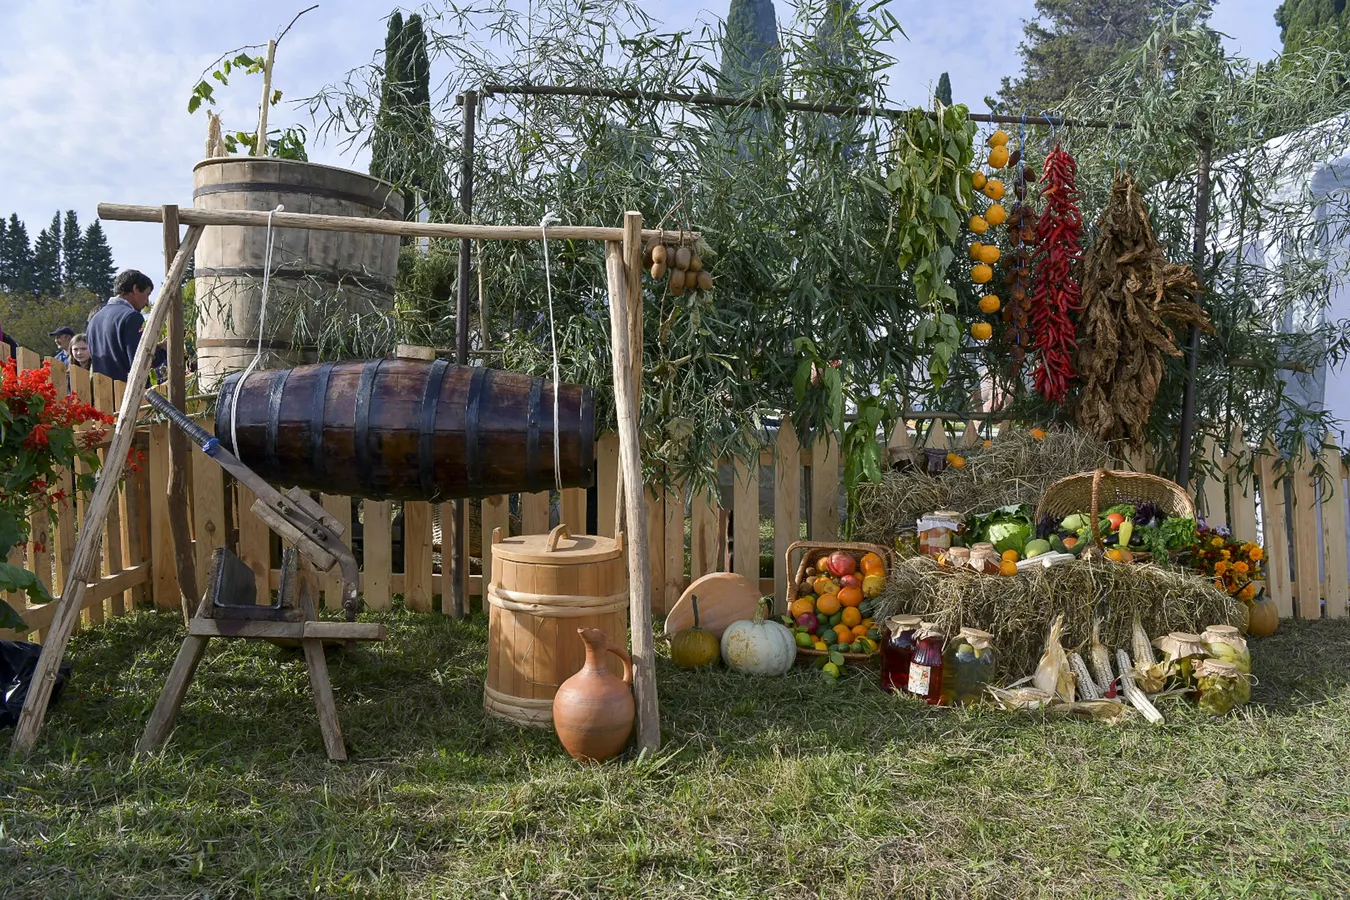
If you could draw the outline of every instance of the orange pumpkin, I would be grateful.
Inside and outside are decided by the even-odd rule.
[[[1272,598],[1263,591],[1259,591],[1256,599],[1246,606],[1247,612],[1247,633],[1254,637],[1263,637],[1271,635],[1277,631],[1279,624],[1279,615],[1278,610]]]

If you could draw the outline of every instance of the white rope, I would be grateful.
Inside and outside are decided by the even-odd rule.
[[[555,483],[561,494],[560,437],[559,433],[560,421],[559,401],[560,365],[556,339],[551,281],[551,271],[548,252],[547,226],[561,222],[555,211],[548,211],[540,222],[541,239],[543,246],[551,344],[553,369],[553,447]]]
[[[236,456],[240,453],[236,432],[237,410],[238,401],[247,380],[257,366],[262,357],[265,331],[265,321],[271,276],[274,241],[273,215],[284,210],[284,206],[279,204],[276,208],[268,213],[262,286],[258,327],[258,344],[254,358],[241,375],[231,398],[230,421],[230,430],[231,448]]]

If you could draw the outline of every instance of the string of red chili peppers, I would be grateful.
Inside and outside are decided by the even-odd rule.
[[[1078,205],[1079,195],[1076,189],[1076,161],[1057,143],[1044,163],[1041,197],[1046,204],[1036,224],[1036,264],[1030,301],[1032,347],[1037,357],[1034,379],[1034,389],[1052,403],[1062,401],[1074,376],[1073,355],[1076,349],[1075,326],[1070,313],[1081,309],[1081,288],[1073,277],[1073,267],[1081,256],[1082,216]]]

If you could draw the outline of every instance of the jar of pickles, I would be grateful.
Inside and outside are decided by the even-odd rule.
[[[942,702],[948,705],[977,703],[984,695],[987,687],[997,679],[996,659],[993,647],[993,636],[987,632],[973,628],[962,628],[956,638],[948,642],[944,654],[943,675],[941,693]]]
[[[895,692],[907,692],[909,673],[913,649],[916,643],[915,634],[921,621],[919,616],[895,616],[885,621],[881,649],[881,684],[884,690]]]
[[[945,553],[965,535],[965,519],[963,515],[953,510],[940,510],[923,517],[918,521],[917,525],[920,553],[934,558]]]
[[[1236,706],[1242,706],[1249,701],[1251,693],[1249,676],[1241,672],[1236,664],[1215,659],[1202,659],[1193,666],[1197,689],[1197,704],[1200,709],[1214,716],[1224,716]]]
[[[911,557],[920,555],[918,531],[916,527],[910,526],[904,526],[899,529],[894,544],[898,555],[904,557]]]

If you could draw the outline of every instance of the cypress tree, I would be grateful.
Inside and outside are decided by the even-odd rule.
[[[720,89],[722,93],[738,96],[753,96],[758,93],[772,92],[773,85],[782,70],[783,64],[777,29],[776,13],[773,0],[732,0],[720,45]],[[772,119],[768,109],[738,113],[739,133],[729,139],[733,149],[739,152],[746,150],[752,136],[766,136],[770,133]]]
[[[936,99],[945,106],[949,106],[953,105],[951,81],[948,72],[943,72],[940,77],[935,93]]]
[[[68,210],[65,215],[64,223],[61,235],[62,263],[63,283],[67,286],[73,286],[77,280],[77,269],[83,254],[83,237],[76,212],[72,210]]]
[[[396,181],[392,171],[392,161],[397,151],[396,128],[393,120],[396,115],[398,95],[405,80],[401,52],[401,38],[403,23],[401,12],[394,10],[389,19],[385,45],[385,63],[381,86],[380,108],[377,114],[372,138],[371,175],[391,181]]]
[[[83,237],[83,250],[77,283],[100,296],[105,298],[111,295],[116,270],[111,251],[100,224],[97,220],[89,225]]]
[[[50,225],[39,232],[34,248],[33,293],[38,296],[56,297],[60,295],[62,282],[61,253],[61,219],[59,211]]]

